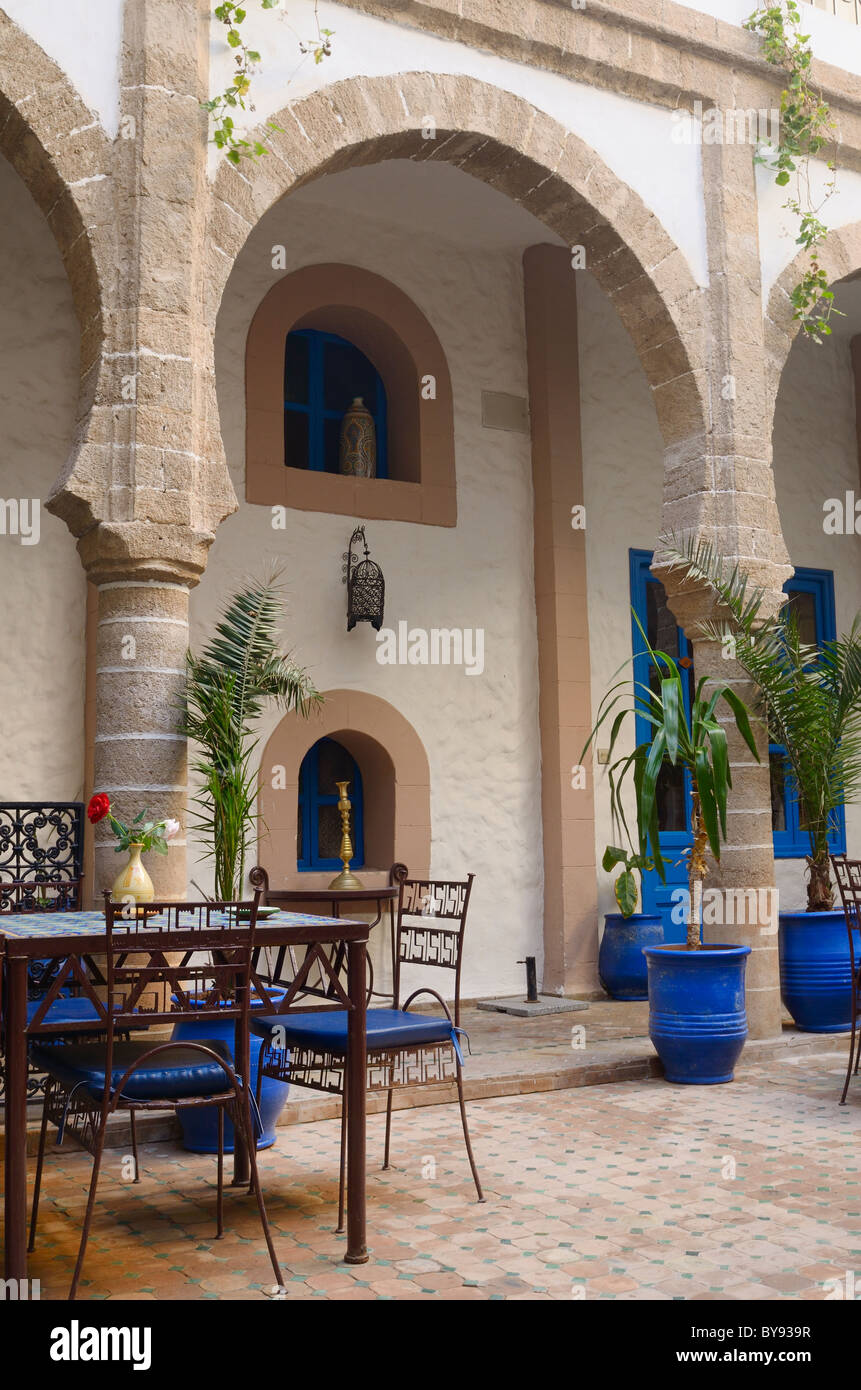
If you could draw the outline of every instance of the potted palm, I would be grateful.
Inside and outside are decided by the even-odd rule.
[[[649,914],[636,911],[640,895],[636,875],[654,868],[652,858],[635,850],[629,839],[629,849],[610,844],[606,847],[602,861],[603,870],[608,873],[621,864],[622,870],[614,882],[614,896],[620,911],[605,914],[598,963],[599,976],[602,986],[612,999],[632,1001],[647,999],[647,968],[643,948],[648,945],[662,944],[664,936],[661,914]]]
[[[236,901],[244,895],[246,862],[257,835],[258,772],[253,756],[259,742],[254,729],[266,703],[306,715],[322,700],[306,673],[281,651],[278,639],[284,607],[277,573],[263,579],[250,581],[228,601],[214,635],[199,657],[188,652],[182,730],[198,749],[192,766],[200,778],[192,815],[207,854],[215,863],[215,900]],[[213,1107],[180,1109],[185,1147],[195,1152],[217,1152],[216,1117]],[[261,1148],[274,1143],[276,1120],[287,1099],[289,1084],[264,1078],[260,1103],[262,1130],[257,1146]],[[233,1020],[225,1020],[226,1027],[188,1018],[174,1030],[175,1037],[214,1038],[232,1047]],[[259,1057],[252,1064],[251,1086],[256,1086]],[[227,1129],[226,1149],[232,1146],[232,1129]],[[261,1007],[265,1001],[252,999],[252,1007]]]
[[[839,1032],[851,1028],[851,962],[844,913],[834,909],[829,842],[838,808],[861,791],[861,630],[858,617],[847,635],[817,647],[802,643],[795,615],[788,605],[773,619],[762,616],[763,592],[752,587],[737,567],[729,570],[710,544],[688,540],[683,546],[671,545],[660,553],[669,568],[681,568],[692,582],[709,588],[725,612],[722,620],[702,627],[707,637],[730,642],[737,661],[759,688],[761,709],[767,720],[771,742],[781,747],[810,848],[807,858],[807,902],[805,911],[779,913],[779,941],[782,999],[798,1027],[804,1031]]]
[[[229,600],[214,636],[199,657],[188,651],[182,730],[198,747],[193,767],[200,781],[192,814],[207,856],[214,860],[216,900],[231,901],[241,898],[244,890],[246,861],[256,839],[258,772],[252,758],[258,743],[254,730],[266,702],[305,716],[322,700],[305,671],[279,650],[278,633],[285,611],[277,572],[261,580],[251,581]]]
[[[702,883],[708,871],[708,854],[719,862],[722,842],[726,839],[726,808],[731,779],[726,732],[716,713],[719,703],[727,706],[744,741],[758,762],[759,757],[747,707],[730,686],[719,686],[706,695],[707,678],[701,678],[692,694],[688,716],[685,700],[685,676],[673,656],[652,648],[635,614],[656,684],[633,680],[615,682],[604,697],[583,755],[611,715],[608,776],[614,813],[624,820],[623,794],[630,782],[634,790],[640,855],[649,853],[662,880],[666,879],[658,830],[658,779],[663,766],[682,767],[690,776],[692,792],[692,844],[688,860],[688,896],[685,944],[645,946],[650,1008],[650,1037],[660,1057],[668,1080],[690,1084],[710,1084],[729,1081],[747,1035],[744,989],[745,964],[750,948],[744,945],[702,944]],[[638,714],[649,724],[652,737],[614,759],[613,755],[627,722]]]

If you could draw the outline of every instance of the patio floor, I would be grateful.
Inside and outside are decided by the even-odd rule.
[[[393,1168],[385,1174],[374,1167],[382,1146],[383,1117],[369,1118],[368,1226],[372,1260],[359,1268],[338,1263],[345,1242],[331,1232],[336,1198],[338,1124],[328,1120],[282,1129],[275,1147],[260,1157],[266,1195],[290,1299],[821,1299],[861,1261],[861,1172],[857,1144],[861,1118],[861,1080],[848,1107],[837,1107],[843,1052],[825,1051],[819,1038],[817,1050],[746,1051],[734,1084],[716,1088],[672,1086],[656,1078],[484,1100],[470,1105],[475,1150],[490,1200],[478,1206],[469,1181],[456,1107],[419,1108],[399,1114],[394,1127]],[[93,1299],[260,1299],[272,1296],[271,1273],[249,1197],[228,1194],[225,1239],[214,1242],[214,1163],[160,1142],[143,1147],[144,1179],[137,1187],[121,1180],[121,1153],[109,1153],[81,1296]],[[48,1158],[40,1242],[30,1267],[45,1299],[65,1297],[91,1163],[87,1155],[69,1150]]]

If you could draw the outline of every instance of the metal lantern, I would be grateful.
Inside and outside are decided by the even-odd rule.
[[[368,621],[376,631],[380,630],[384,616],[385,580],[380,566],[370,558],[364,527],[360,526],[355,529],[351,537],[348,552],[344,555],[345,567],[344,577],[347,587],[347,630],[351,631],[358,622]],[[361,541],[364,551],[364,559],[360,559],[352,548]]]

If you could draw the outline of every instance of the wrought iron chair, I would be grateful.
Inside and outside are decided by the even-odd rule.
[[[861,1001],[861,961],[856,956],[856,935],[861,927],[861,861],[850,860],[844,855],[831,855],[831,860],[839,890],[848,932],[851,976],[851,1027],[850,1048],[846,1074],[840,1104],[845,1105],[850,1081],[853,1071],[857,1074],[861,1057],[861,1032],[858,1028],[859,1008]]]
[[[83,802],[1,802],[0,807],[0,914],[11,912],[33,913],[79,911],[82,905],[82,883],[84,808]],[[59,966],[55,959],[31,961],[28,982],[28,1013],[31,1018],[50,986]],[[77,986],[65,988],[55,1002],[52,1020],[96,1020],[88,1000],[80,1000]],[[31,1067],[28,1083],[28,1095],[36,1098],[44,1086],[44,1079]],[[0,1096],[3,1090],[3,1079],[0,1071]],[[95,1028],[90,1036],[100,1036]]]
[[[71,912],[81,910],[81,878],[72,879],[0,881],[0,915],[20,913]],[[93,1026],[88,1036],[93,1039],[104,1036],[104,1031],[99,1025],[98,1015],[89,999],[81,996],[77,980],[64,987],[52,1003],[49,1021],[53,1024],[90,1022]],[[35,1016],[60,967],[60,962],[54,958],[32,961],[28,973],[28,997],[27,1012],[29,1021]],[[34,1099],[44,1087],[44,1080],[31,1064],[27,1093]],[[61,1035],[52,1037],[54,1042],[63,1040]]]
[[[260,893],[251,903],[191,903],[113,904],[105,892],[107,991],[104,1002],[81,971],[78,980],[98,1015],[106,1041],[48,1044],[41,1037],[31,1044],[33,1059],[48,1076],[37,1160],[29,1248],[34,1248],[48,1122],[58,1127],[58,1146],[70,1130],[95,1159],[79,1249],[69,1297],[76,1296],[91,1226],[108,1120],[115,1111],[129,1112],[136,1181],[139,1177],[135,1124],[137,1111],[179,1110],[191,1106],[217,1106],[218,1127],[216,1237],[223,1235],[224,1111],[228,1111],[249,1155],[251,1183],[276,1281],[282,1283],[258,1177],[248,1064],[251,961]],[[149,1037],[121,1042],[118,1033],[149,1024],[173,1023],[184,1013],[198,1020],[234,1018],[239,1021],[240,1048],[235,1068],[226,1045],[216,1041],[158,1041]],[[30,1024],[36,1033],[70,1032],[69,1023],[49,1023],[51,1005],[65,980],[75,973],[74,957],[65,963]]]
[[[460,1042],[460,992],[464,930],[474,875],[463,881],[409,880],[406,865],[395,864],[390,879],[400,886],[393,956],[393,1008],[367,1008],[367,1089],[372,1092],[387,1091],[386,1125],[383,1170],[389,1167],[393,1092],[395,1088],[436,1085],[452,1080],[456,1083],[466,1151],[479,1202],[485,1201],[470,1140],[464,1096]],[[342,1096],[338,1232],[344,1228],[347,1101],[346,1092],[347,1010],[336,1010],[251,1017],[250,1030],[262,1039],[258,1072],[258,1092],[263,1075],[301,1086]],[[415,991],[400,1005],[401,968],[412,963],[454,971],[454,1014],[437,991],[424,987]],[[441,1008],[443,1016],[414,1013],[409,1007],[422,995],[430,996]],[[334,963],[329,965],[329,997],[340,995]]]

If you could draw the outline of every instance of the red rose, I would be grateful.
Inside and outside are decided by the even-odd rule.
[[[92,824],[100,823],[110,812],[110,802],[107,794],[95,794],[91,799],[88,805],[87,812],[88,818]]]

